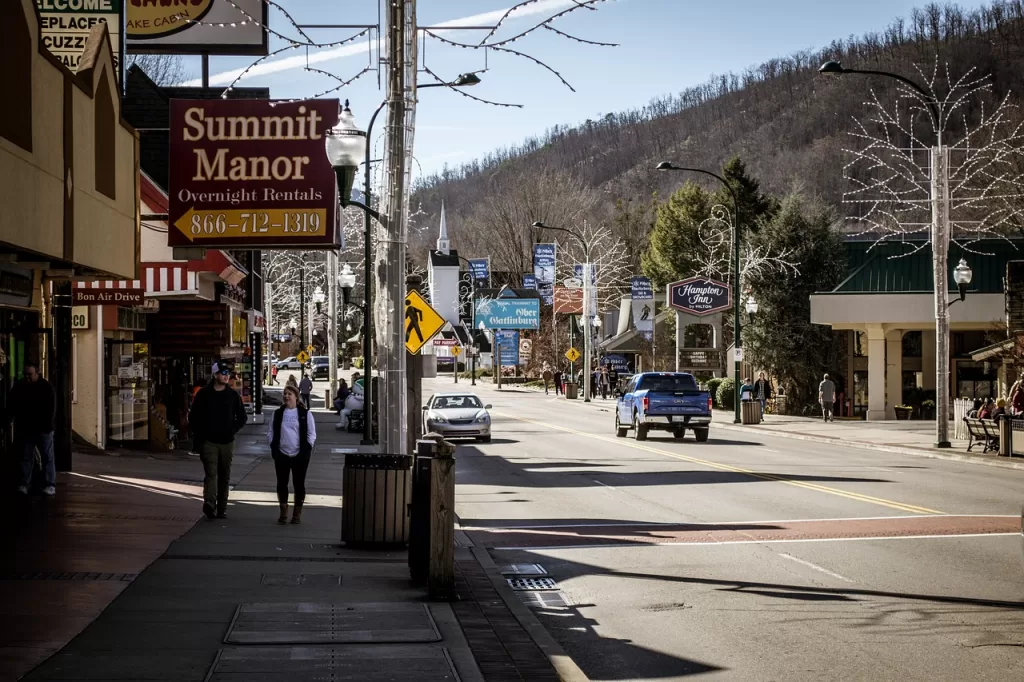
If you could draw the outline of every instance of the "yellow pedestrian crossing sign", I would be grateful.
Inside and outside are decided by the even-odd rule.
[[[309,361],[310,357],[306,351],[300,351],[296,356],[296,360],[301,363],[304,364]]]
[[[314,346],[311,344],[307,346],[306,351],[306,352],[311,354],[314,350]]]
[[[565,354],[565,356],[570,362],[575,363],[580,357],[580,352],[575,348],[570,348]]]
[[[451,350],[452,354],[457,357],[461,354],[462,350],[463,349],[459,346],[453,346]]]
[[[405,298],[405,344],[408,352],[412,354],[418,354],[423,346],[435,336],[444,326],[446,322],[423,298],[417,291],[409,291]]]

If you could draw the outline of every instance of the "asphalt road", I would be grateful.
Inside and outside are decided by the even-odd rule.
[[[457,453],[457,513],[474,544],[488,547],[497,564],[541,564],[555,581],[565,605],[537,610],[546,627],[593,680],[681,680],[692,675],[724,680],[1024,680],[1024,568],[1019,518],[1024,497],[1024,472],[899,454],[830,446],[715,427],[707,444],[655,432],[646,443],[614,437],[612,404],[571,404],[531,391],[502,391],[480,384],[474,390],[493,407],[493,443],[461,445]],[[456,388],[444,379],[425,381],[425,392]]]

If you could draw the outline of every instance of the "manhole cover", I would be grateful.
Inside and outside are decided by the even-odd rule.
[[[379,682],[399,680],[414,680],[418,682],[445,682],[458,680],[448,650],[441,646],[413,645],[293,647],[246,647],[220,650],[207,677],[207,682],[237,682],[241,680],[279,680],[291,682],[320,682],[348,680],[357,680],[361,682]]]
[[[502,566],[501,571],[502,575],[546,576],[548,572],[539,564],[534,563],[530,564],[514,564]]]
[[[535,591],[531,592],[522,592],[518,595],[521,601],[529,607],[534,608],[563,608],[568,606],[568,604],[563,596],[560,592],[554,592]]]
[[[318,574],[263,574],[261,584],[267,586],[296,586],[319,587],[329,587],[340,586],[342,581],[342,575]]]
[[[547,577],[541,578],[506,578],[509,585],[513,590],[522,591],[545,590],[553,590],[557,589],[557,584],[554,579]]]
[[[380,603],[247,603],[239,605],[224,643],[245,644],[321,644],[344,643],[412,643],[441,641],[441,637],[427,606],[423,604]]]

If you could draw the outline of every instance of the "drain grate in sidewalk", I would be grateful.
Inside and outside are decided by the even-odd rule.
[[[509,585],[513,590],[520,591],[553,590],[557,590],[557,584],[554,579],[548,577],[534,578],[522,577],[524,578],[505,578]]]
[[[286,680],[290,682],[327,682],[335,680],[357,680],[361,682],[392,682],[396,680],[406,680],[418,682],[457,682],[459,678],[455,671],[448,650],[442,646],[406,645],[291,647],[251,647],[220,650],[206,678],[207,682],[236,682],[240,680]]]
[[[504,575],[542,576],[545,576],[549,573],[544,569],[542,565],[535,563],[527,564],[513,564],[505,565],[500,568],[500,572]]]
[[[441,641],[441,636],[426,604],[381,603],[247,603],[239,605],[224,643],[245,644],[328,644],[351,643],[419,643]]]
[[[20,573],[0,573],[0,581],[9,580],[34,580],[51,581],[55,580],[72,581],[116,581],[131,582],[138,577],[138,573],[112,573],[90,572],[24,572]]]
[[[542,609],[551,608],[563,608],[569,606],[561,592],[529,591],[524,591],[517,593],[521,601],[529,607]]]
[[[262,574],[261,584],[267,586],[296,586],[319,587],[329,587],[340,586],[342,582],[342,575],[320,574]]]

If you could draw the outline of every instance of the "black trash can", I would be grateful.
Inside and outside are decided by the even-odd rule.
[[[409,519],[408,510],[411,499],[411,472],[413,460],[412,455],[348,454],[345,458],[343,474],[342,524],[341,539],[348,547],[387,548],[406,545],[409,538]]]

